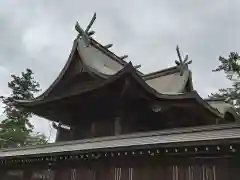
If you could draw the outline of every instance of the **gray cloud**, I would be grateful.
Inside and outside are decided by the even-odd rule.
[[[146,72],[155,71],[173,65],[176,55],[175,48],[178,43],[183,54],[188,53],[193,62],[190,67],[193,72],[194,85],[201,95],[206,97],[210,93],[215,91],[219,88],[229,86],[230,84],[221,73],[213,73],[210,71],[218,65],[218,55],[226,55],[231,51],[238,51],[240,47],[240,36],[239,32],[240,28],[238,24],[240,17],[239,7],[240,1],[234,0],[230,2],[226,0],[219,1],[215,0],[209,1],[205,0],[199,1],[184,0],[180,1],[155,0],[109,1],[79,1],[75,0],[69,1],[46,0],[40,1],[13,1],[1,0],[0,6],[0,94],[8,94],[7,83],[10,78],[11,73],[18,74],[26,68],[32,68],[35,73],[36,79],[40,81],[43,91],[55,79],[66,61],[71,48],[72,42],[76,35],[74,28],[75,22],[78,20],[83,27],[87,25],[93,13],[97,11],[97,20],[93,27],[96,32],[96,39],[103,44],[114,43],[113,51],[119,55],[128,54],[131,61],[135,64],[142,64],[142,71]],[[39,123],[42,121],[34,117],[37,130],[42,131],[49,135],[48,123]]]

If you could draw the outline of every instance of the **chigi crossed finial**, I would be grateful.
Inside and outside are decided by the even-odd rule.
[[[85,43],[85,46],[88,47],[90,42],[89,40],[89,36],[93,35],[95,33],[94,31],[90,31],[90,27],[91,28],[93,24],[96,19],[96,14],[95,12],[90,22],[85,30],[85,31],[82,29],[78,22],[76,23],[75,28],[77,32],[78,32],[80,37],[82,38]]]
[[[176,65],[179,67],[180,71],[180,75],[183,75],[184,70],[188,67],[188,65],[192,63],[192,60],[189,61],[188,59],[188,55],[185,56],[183,61],[180,53],[179,47],[177,45],[176,49],[179,60],[175,60]]]
[[[75,26],[76,31],[79,33],[78,38],[80,38],[84,41],[85,45],[85,47],[89,47],[90,43],[90,36],[96,33],[94,31],[90,31],[91,28],[93,24],[96,19],[96,14],[95,12],[90,22],[85,30],[82,29],[78,22],[78,20]],[[107,49],[111,48],[113,45],[114,44],[110,44],[103,46]],[[129,55],[125,55],[120,57],[119,58],[123,60],[129,57],[127,56]]]

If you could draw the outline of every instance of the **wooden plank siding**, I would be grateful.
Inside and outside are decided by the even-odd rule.
[[[71,166],[59,166],[54,169],[50,170],[35,170],[31,172],[30,170],[23,171],[16,173],[7,173],[9,175],[1,176],[1,180],[59,180],[235,180],[239,179],[240,175],[240,166],[231,160],[225,160],[221,159],[216,161],[202,161],[201,163],[193,161],[181,162],[164,162],[160,161],[155,163],[148,161],[142,164],[138,162],[136,163],[116,163],[112,162],[97,163],[94,162],[80,165],[74,164],[75,167]]]

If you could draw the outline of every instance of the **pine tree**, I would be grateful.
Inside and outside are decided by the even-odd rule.
[[[220,65],[214,70],[213,71],[215,72],[224,71],[224,72],[229,80],[232,81],[232,87],[228,88],[218,89],[220,90],[216,93],[213,93],[208,97],[213,98],[223,98],[228,102],[234,105],[240,113],[240,80],[239,82],[240,74],[240,56],[235,52],[231,52],[227,58],[221,56],[219,57]]]
[[[21,76],[11,75],[12,79],[8,84],[8,86],[12,91],[9,97],[1,97],[2,102],[4,105],[4,114],[6,118],[1,122],[0,127],[0,147],[19,147],[26,146],[32,144],[45,143],[45,137],[40,134],[33,134],[33,128],[34,128],[29,119],[33,116],[31,113],[24,109],[19,109],[14,105],[13,100],[30,100],[34,98],[34,94],[40,91],[39,87],[40,87],[39,83],[35,81],[33,77],[33,73],[30,69],[26,69],[26,72],[22,72]]]

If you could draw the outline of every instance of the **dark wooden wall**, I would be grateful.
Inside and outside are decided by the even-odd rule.
[[[9,176],[5,176],[4,180],[12,180],[16,179],[23,180],[69,180],[239,180],[240,174],[240,169],[235,167],[231,167],[214,165],[204,165],[180,166],[174,165],[170,166],[162,166],[157,166],[121,167],[106,167],[104,166],[96,168],[88,168],[86,167],[70,169],[67,168],[56,170],[49,176],[47,171],[40,175],[36,175],[29,176],[29,174],[24,176],[19,177]]]
[[[77,164],[72,163],[68,164],[59,164],[50,170],[40,170],[36,169],[30,172],[29,168],[24,171],[19,171],[18,176],[1,176],[1,180],[12,180],[16,179],[23,180],[89,180],[239,180],[240,174],[240,168],[239,164],[236,160],[230,159],[204,160],[206,159],[194,160],[183,159],[173,160],[170,158],[161,159],[152,157],[152,159],[141,159],[143,160],[129,158],[125,159],[114,159],[107,161],[90,161]]]

